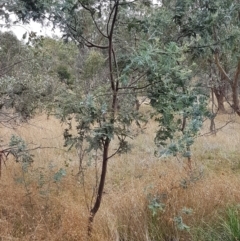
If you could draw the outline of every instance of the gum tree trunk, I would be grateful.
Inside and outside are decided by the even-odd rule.
[[[225,86],[222,86],[218,88],[214,87],[213,90],[214,93],[216,97],[217,102],[218,112],[223,113],[227,112],[226,111],[224,106],[225,90]]]
[[[113,35],[114,29],[117,19],[119,4],[119,0],[116,0],[112,8],[107,26],[107,33],[106,37],[108,40],[108,67],[110,83],[111,93],[112,98],[111,101],[111,111],[109,121],[108,119],[109,124],[114,126],[115,120],[115,115],[117,111],[117,105],[118,105],[117,101],[119,86],[119,82],[118,78],[115,78],[114,75],[113,65],[117,66],[116,59],[113,44]],[[100,207],[102,199],[104,189],[107,170],[107,166],[109,157],[109,150],[111,139],[107,136],[102,139],[103,146],[102,163],[101,176],[98,188],[96,199],[92,209],[91,208],[88,223],[88,237],[91,237],[94,218]]]

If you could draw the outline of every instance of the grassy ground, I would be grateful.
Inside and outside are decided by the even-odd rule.
[[[240,121],[237,117],[233,122],[222,129],[215,135],[204,135],[197,140],[193,148],[193,171],[189,170],[183,158],[176,158],[160,159],[154,156],[155,145],[153,141],[156,123],[149,122],[146,129],[132,142],[133,150],[128,154],[115,157],[109,161],[109,165],[103,202],[94,222],[93,241],[117,240],[126,241],[173,241],[182,240],[203,241],[207,240],[226,241],[240,240],[240,188],[240,161],[239,157]],[[99,175],[95,168],[100,163],[89,161],[85,176],[77,175],[78,171],[78,157],[74,149],[67,153],[63,146],[62,132],[64,128],[56,119],[43,116],[37,117],[27,125],[23,125],[14,130],[6,129],[1,129],[2,137],[7,140],[13,133],[23,136],[34,148],[36,143],[42,147],[56,147],[37,149],[34,153],[34,163],[27,169],[20,164],[8,159],[2,169],[2,176],[0,182],[0,240],[70,240],[87,240],[86,233],[89,206],[91,203],[95,185],[95,177]],[[227,115],[220,115],[216,121],[216,128],[221,127],[231,117]],[[209,123],[205,123],[203,134],[208,132]]]

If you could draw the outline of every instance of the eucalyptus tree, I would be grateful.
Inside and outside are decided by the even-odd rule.
[[[149,8],[150,1],[103,0],[55,1],[38,1],[15,0],[4,2],[5,8],[16,13],[20,19],[26,22],[30,19],[41,21],[48,19],[55,27],[62,29],[64,42],[74,41],[80,49],[90,49],[88,56],[84,62],[84,72],[80,77],[90,81],[97,78],[96,84],[90,86],[89,91],[82,92],[77,86],[71,89],[64,84],[60,86],[60,90],[54,101],[56,114],[63,120],[68,122],[69,126],[64,133],[65,143],[70,149],[74,146],[78,149],[80,161],[80,172],[83,172],[83,158],[86,153],[94,152],[100,154],[101,172],[94,203],[89,208],[90,214],[89,218],[88,231],[91,234],[93,220],[100,207],[106,178],[108,162],[110,158],[129,149],[127,140],[133,136],[129,128],[134,121],[139,125],[143,119],[142,114],[133,108],[136,99],[136,95],[144,91],[144,95],[148,95],[155,110],[155,117],[159,124],[159,130],[156,136],[156,142],[159,147],[169,147],[160,151],[161,155],[175,154],[181,152],[190,159],[190,147],[195,136],[201,127],[204,116],[207,112],[205,108],[205,96],[200,94],[197,86],[190,86],[194,68],[185,58],[186,45],[177,40],[178,28],[173,22],[174,14],[167,7]],[[72,118],[75,118],[77,133],[72,132]],[[118,147],[114,150],[111,146],[114,138],[118,140]],[[98,72],[93,68],[97,65]]]
[[[53,78],[45,73],[45,75],[42,74],[43,68],[42,68],[40,59],[36,55],[35,48],[26,45],[22,42],[18,40],[14,34],[10,32],[0,33],[0,70],[1,92],[0,99],[1,97],[1,110],[11,109],[12,112],[19,115],[20,119],[25,120],[31,117],[34,113],[46,99],[50,100],[53,86]]]
[[[210,76],[208,84],[213,90],[218,101],[218,109],[224,111],[223,99],[226,95],[225,90],[227,86],[230,86],[232,98],[231,106],[235,113],[240,115],[239,106],[239,87],[240,64],[238,43],[240,34],[239,23],[239,16],[240,6],[238,1],[221,0],[213,1],[212,0],[206,1],[183,0],[185,1],[169,1],[172,3],[171,8],[174,13],[174,21],[179,27],[179,35],[178,39],[184,41],[188,44],[188,52],[191,59],[196,62],[201,70],[204,71],[208,70]]]
[[[0,33],[0,47],[1,45],[0,54],[0,76],[2,76],[8,73],[8,74],[12,74],[16,65],[13,64],[14,62],[19,61],[19,57],[23,54],[24,54],[24,49],[20,41],[18,41],[18,40],[14,34],[10,32],[2,32],[4,33]]]
[[[143,33],[148,37],[142,41],[139,47],[133,55],[130,63],[125,67],[126,72],[145,69],[148,86],[147,90],[148,96],[155,111],[154,115],[159,124],[159,129],[154,140],[159,148],[158,154],[165,156],[170,154],[175,155],[181,153],[188,158],[189,167],[191,168],[191,147],[200,129],[205,118],[209,117],[209,113],[207,109],[207,101],[208,97],[196,83],[192,81],[196,74],[196,64],[188,60],[186,52],[189,46],[184,42],[179,40],[179,28],[174,21],[175,13],[172,9],[171,3],[167,2],[153,11],[150,15],[132,25],[132,27]]]
[[[123,67],[120,66],[119,56],[121,52],[119,41],[122,41],[122,46],[126,46],[125,40],[120,38],[118,30],[121,24],[121,13],[125,12],[130,6],[134,11],[134,6],[141,3],[117,0],[113,1],[73,1],[69,0],[64,2],[44,1],[32,3],[25,1],[16,1],[15,4],[19,4],[20,8],[16,12],[21,19],[25,21],[31,18],[39,17],[43,19],[42,14],[47,13],[47,18],[56,26],[57,26],[65,33],[63,37],[66,42],[71,39],[76,42],[79,48],[86,48],[95,49],[98,60],[102,54],[104,57],[102,63],[106,70],[106,74],[101,76],[101,85],[97,86],[85,95],[68,89],[63,86],[62,90],[55,100],[57,114],[64,120],[68,120],[74,115],[77,122],[78,135],[72,135],[70,129],[66,129],[64,135],[66,141],[66,145],[74,145],[80,150],[84,149],[85,141],[88,141],[87,152],[96,151],[101,152],[101,174],[96,195],[96,199],[90,210],[89,225],[88,227],[90,235],[93,220],[101,204],[107,169],[108,160],[116,154],[128,150],[127,139],[131,134],[128,128],[134,120],[138,122],[141,118],[140,114],[132,109],[135,99],[134,87],[141,77],[137,75],[135,80],[128,84],[121,74]],[[110,150],[110,144],[115,136],[118,138],[119,144],[117,150]],[[121,104],[119,108],[119,100],[121,97]],[[91,61],[86,65],[89,67]],[[11,6],[6,3],[6,7]]]
[[[77,67],[76,60],[78,57],[78,48],[74,43],[70,42],[66,44],[62,39],[56,38],[43,37],[40,39],[36,39],[37,42],[34,44],[33,49],[35,52],[35,56],[40,65],[39,67],[42,72],[55,78],[57,80],[58,78],[60,82],[64,83],[69,86],[73,84],[76,80],[77,76]]]
[[[30,109],[30,106],[25,105],[23,99],[22,100],[23,94],[27,89],[27,86],[20,81],[22,74],[25,71],[20,70],[24,65],[27,58],[29,61],[27,50],[21,42],[17,38],[13,33],[9,32],[5,32],[0,34],[0,67],[1,89],[1,115],[6,117],[1,119],[1,123],[7,125],[10,119],[14,119],[10,112],[6,112],[6,109],[13,108],[23,117],[23,116],[27,117],[31,112],[26,111],[25,107]],[[15,79],[18,78],[18,80]]]
[[[13,33],[9,32],[0,33],[0,130],[7,128],[12,128],[24,121],[26,121],[33,117],[35,113],[39,112],[40,110],[44,108],[45,104],[51,102],[52,100],[54,89],[54,80],[50,75],[42,74],[42,68],[40,68],[40,61],[36,56],[32,46],[26,46],[23,42],[19,41]],[[16,137],[12,137],[9,144],[5,136],[0,135],[1,142],[0,149],[0,177],[1,175],[1,165],[3,160],[7,158],[10,154],[14,156],[16,161],[28,162],[32,161],[31,155],[27,151],[27,146],[21,138]]]

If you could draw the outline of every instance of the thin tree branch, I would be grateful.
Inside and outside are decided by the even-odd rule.
[[[215,53],[214,58],[215,56],[215,62],[219,70],[225,78],[230,84],[232,84],[232,80],[231,79],[225,71],[221,65],[219,59],[219,53]]]
[[[117,63],[116,56],[114,49],[112,49],[113,57],[115,66],[117,73],[116,89],[117,91],[119,88],[119,72]]]
[[[117,0],[113,8],[114,9],[116,10],[111,12],[111,16],[113,12],[114,12],[114,14],[113,18],[110,32],[108,37],[109,41],[109,67],[110,75],[111,87],[113,91],[116,91],[116,87],[114,81],[113,73],[112,62],[112,52],[113,48],[112,44],[113,32],[116,21],[118,10],[118,8],[119,0]],[[115,101],[113,101],[113,105],[115,105]]]
[[[103,49],[108,49],[108,46],[103,46],[95,44],[91,42],[84,37],[83,36],[83,35],[78,36],[84,41],[86,46],[90,48],[94,48],[92,47],[96,48]],[[66,23],[68,28],[74,32],[77,32],[76,28],[75,28],[72,26]],[[74,39],[79,43],[82,43],[73,35],[75,34],[72,34]]]
[[[119,5],[119,1],[117,1],[117,3],[115,3],[112,9],[108,19],[107,26],[107,31],[108,37],[110,35],[109,32],[109,26],[112,16],[113,12],[114,14],[114,9],[116,8],[118,2]]]
[[[128,87],[124,87],[126,88],[122,87],[121,89],[131,89],[138,90],[145,89],[153,84],[151,83],[149,84],[148,84],[142,87],[130,87],[132,86]],[[119,88],[119,89],[120,89],[121,88]]]
[[[144,73],[141,75],[135,80],[129,84],[129,87],[136,83],[142,78],[145,76],[146,76],[147,73]]]
[[[91,17],[95,25],[95,26],[99,32],[103,37],[108,38],[108,36],[103,33],[103,32],[99,27],[94,17],[94,13],[93,13],[92,9],[88,8],[87,6],[82,3],[81,2],[80,0],[79,2],[83,8],[89,12],[90,12]]]
[[[92,10],[89,8],[79,0],[78,1],[83,8],[88,11],[92,14]]]
[[[1,77],[7,73],[16,65],[20,64],[20,63],[29,61],[35,58],[28,58],[30,59],[21,60],[12,64],[1,69],[0,70],[1,73],[3,70],[7,69],[5,72],[0,74],[0,78]]]
[[[127,2],[124,2],[118,4],[122,6],[129,4],[131,4],[138,1],[139,0],[132,0],[134,1],[129,2],[131,1]]]
[[[93,21],[95,25],[95,26],[99,32],[103,37],[107,38],[109,37],[105,34],[103,32],[98,25],[93,15],[91,15]]]
[[[215,129],[214,132],[214,133],[212,131],[199,135],[194,138],[195,139],[199,137],[208,136],[213,135],[214,134],[214,135],[219,131],[228,125],[229,124],[234,122],[231,120],[229,122],[228,120],[225,124],[220,127]]]

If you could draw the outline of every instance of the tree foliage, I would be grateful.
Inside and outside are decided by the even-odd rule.
[[[211,80],[209,84],[215,91],[216,94],[222,91],[222,87],[229,85],[231,90],[232,99],[231,101],[233,110],[239,115],[238,83],[239,81],[239,56],[238,41],[240,32],[239,31],[239,3],[236,1],[221,0],[217,1],[177,1],[175,8],[176,13],[174,17],[176,23],[179,27],[179,40],[184,41],[188,44],[188,53],[191,59],[200,65],[201,70],[206,72],[208,70]]]
[[[12,112],[7,112],[7,109],[13,109],[15,113],[20,114],[22,120],[28,119],[44,102],[50,100],[52,91],[52,84],[51,80],[40,75],[39,63],[35,57],[34,53],[31,48],[29,48],[22,43],[10,32],[0,33],[0,44],[1,48],[0,53],[0,71],[1,93],[0,97],[1,101],[1,114],[3,117],[2,121],[7,122],[8,118],[12,118],[10,114]]]
[[[58,86],[50,106],[55,114],[69,124],[64,132],[65,144],[70,149],[74,147],[78,150],[81,170],[84,155],[94,152],[101,153],[101,176],[98,184],[95,203],[90,207],[89,232],[91,232],[91,224],[100,206],[106,177],[108,160],[115,155],[129,150],[128,139],[133,137],[130,126],[135,122],[139,127],[144,119],[141,112],[134,108],[138,95],[147,96],[154,110],[152,116],[159,124],[159,129],[156,134],[155,142],[159,148],[158,154],[165,155],[182,153],[186,157],[191,158],[190,148],[200,129],[205,118],[211,117],[207,109],[208,92],[198,77],[206,74],[208,70],[215,75],[221,74],[222,80],[231,86],[233,101],[232,107],[239,115],[238,84],[240,71],[238,41],[239,33],[239,5],[236,1],[220,0],[199,1],[191,0],[163,1],[161,6],[153,8],[148,0],[136,1],[115,0],[111,1],[96,0],[62,1],[46,0],[38,1],[14,0],[2,2],[5,9],[1,14],[6,15],[10,12],[15,12],[21,21],[27,22],[31,19],[38,21],[49,21],[55,27],[60,28],[63,33],[63,41],[47,39],[32,39],[33,46],[30,52],[36,59],[31,63],[32,67],[25,72],[33,75],[6,76],[2,85],[6,90],[7,79],[18,78],[15,86],[8,85],[11,91],[15,91],[15,96],[20,92],[31,98],[30,108],[38,96],[42,104],[41,96],[50,97],[50,92],[40,91],[42,86],[50,86],[58,81]],[[118,144],[116,150],[111,149],[112,140],[117,138]],[[13,100],[9,93],[5,91],[2,96],[9,96]],[[30,76],[34,78],[35,82],[30,81]],[[77,130],[72,124],[74,119]],[[45,75],[40,74],[40,70],[44,71]]]

